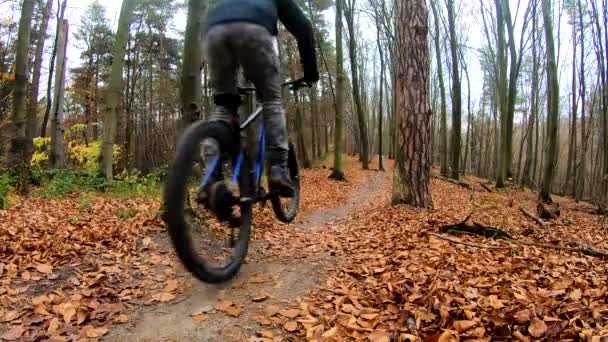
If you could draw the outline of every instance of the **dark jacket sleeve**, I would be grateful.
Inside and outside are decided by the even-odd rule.
[[[279,19],[290,33],[296,38],[298,45],[299,52],[304,71],[304,79],[309,82],[314,82],[318,81],[319,77],[317,66],[313,28],[310,22],[296,4],[291,0],[276,0]]]

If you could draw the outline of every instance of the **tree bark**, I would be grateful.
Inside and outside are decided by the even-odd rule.
[[[47,95],[46,93],[47,101],[45,111],[41,128],[41,136],[43,139],[46,135],[50,114],[52,107],[52,89],[54,72],[56,56],[57,52],[57,46],[60,28],[65,14],[65,9],[67,5],[67,0],[64,0],[60,5],[58,0],[59,7],[57,10],[57,22],[56,33],[54,41],[53,48],[49,65],[49,72],[47,84]]]
[[[61,24],[61,28],[58,32],[56,67],[54,94],[51,124],[51,152],[49,158],[51,165],[56,168],[60,168],[64,166],[65,161],[63,141],[64,132],[63,121],[65,82],[65,76],[67,56],[66,57],[68,36],[69,28],[68,21],[64,19]]]
[[[204,1],[196,0],[188,0],[188,14],[186,27],[181,78],[181,111],[182,117],[180,131],[199,118],[201,112],[200,108],[202,99],[201,95],[202,89],[202,79],[200,71],[200,66],[203,56],[202,47],[199,40],[202,35],[204,27],[204,18],[206,5]]]
[[[551,197],[551,193],[557,161],[558,149],[558,123],[559,101],[559,88],[554,44],[552,20],[551,17],[551,0],[542,0],[543,6],[543,15],[547,57],[546,67],[547,71],[547,102],[547,131],[548,141],[546,153],[547,157],[545,162],[543,180],[540,195],[541,200],[546,203],[552,203]]]
[[[46,40],[46,34],[49,20],[52,9],[52,4],[53,0],[48,0],[44,8],[39,28],[36,39],[36,47],[34,59],[34,65],[32,77],[32,83],[30,93],[30,99],[28,111],[27,126],[28,150],[27,152],[30,159],[33,152],[33,146],[32,139],[35,137],[36,131],[38,107],[38,98],[40,78],[41,74],[42,64],[44,58],[43,53]]]
[[[425,0],[415,1],[396,1],[397,33],[398,73],[396,93],[398,97],[396,115],[396,123],[398,140],[396,169],[394,170],[392,204],[405,203],[424,208],[432,208],[433,204],[430,191],[431,151],[431,114],[428,96],[428,78],[430,73],[428,39],[428,12]]]
[[[108,89],[105,102],[106,107],[104,124],[103,145],[100,162],[100,170],[108,180],[113,178],[113,151],[116,135],[116,131],[118,111],[123,87],[123,82],[122,75],[127,42],[129,35],[129,28],[132,14],[135,4],[135,0],[124,0],[122,4],[114,46],[113,57]]]
[[[537,100],[538,78],[538,68],[537,45],[537,2],[534,0],[532,12],[532,76],[531,99],[531,110],[527,135],[528,137],[526,149],[526,159],[524,163],[523,173],[521,178],[523,185],[529,188],[533,187],[533,176],[534,172],[533,167],[533,158],[534,154],[533,150],[534,146],[533,137],[534,128],[536,124],[538,113]]]
[[[15,66],[15,78],[13,88],[13,109],[6,126],[9,138],[8,145],[8,150],[5,154],[5,162],[0,169],[13,169],[19,172],[21,176],[19,183],[19,190],[24,194],[27,190],[27,178],[30,161],[27,152],[27,145],[32,143],[27,141],[26,112],[26,102],[28,81],[29,47],[31,32],[31,23],[35,5],[33,0],[24,0],[22,5],[18,31],[18,39],[16,43]]]
[[[451,149],[452,163],[451,167],[452,167],[451,177],[457,181],[460,177],[461,129],[461,119],[462,115],[461,100],[461,84],[459,67],[457,39],[455,25],[455,21],[454,0],[448,0],[448,19],[450,38],[450,43],[452,74],[452,140]]]
[[[356,0],[343,0],[345,5],[344,18],[346,19],[349,36],[349,54],[352,83],[352,93],[355,106],[354,107],[358,123],[358,128],[360,147],[359,151],[363,169],[369,169],[369,142],[367,132],[367,125],[361,99],[358,69],[357,50],[354,25],[355,9]]]
[[[383,105],[384,99],[383,95],[384,85],[384,76],[385,70],[383,49],[380,36],[380,20],[378,11],[376,10],[375,17],[376,15],[377,37],[377,43],[380,60],[380,69],[379,92],[379,97],[378,120],[378,154],[379,170],[384,172],[383,159],[382,161],[383,149],[383,137],[382,133],[383,129]]]
[[[342,180],[345,179],[343,174],[341,161],[342,155],[343,133],[344,90],[344,80],[343,62],[342,29],[342,9],[343,7],[342,0],[336,0],[335,29],[336,33],[336,105],[334,147],[334,166],[330,178],[338,180]]]
[[[584,195],[585,188],[586,166],[586,162],[588,146],[588,134],[586,131],[586,93],[585,70],[585,62],[584,58],[585,48],[584,30],[585,28],[583,18],[583,10],[581,0],[577,0],[577,3],[579,11],[579,25],[581,29],[580,67],[580,79],[581,109],[581,136],[582,150],[577,175],[579,182],[576,191],[575,197],[577,201],[580,201]]]
[[[577,85],[577,74],[576,69],[577,51],[576,26],[577,28],[576,9],[573,7],[572,22],[572,36],[573,48],[572,63],[571,106],[572,104],[571,111],[570,134],[568,147],[567,168],[564,192],[573,196],[575,196],[576,182],[575,176],[576,164],[577,134],[577,114],[578,106]]]
[[[448,174],[448,151],[447,117],[445,87],[441,54],[439,17],[438,17],[436,1],[430,1],[434,19],[435,35],[434,39],[437,64],[438,80],[439,84],[440,100],[440,138],[439,148],[440,160],[441,174],[445,176]]]
[[[498,72],[497,79],[497,94],[500,111],[500,149],[496,166],[496,187],[501,188],[505,186],[505,181],[507,176],[508,160],[508,155],[510,152],[508,135],[509,123],[508,101],[507,90],[507,65],[505,53],[506,48],[505,33],[505,20],[503,14],[502,0],[495,0],[496,9],[497,31],[497,68]]]

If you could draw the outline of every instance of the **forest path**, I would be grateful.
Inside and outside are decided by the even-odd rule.
[[[333,224],[349,220],[348,216],[369,203],[373,195],[382,190],[382,185],[389,181],[390,173],[368,174],[367,181],[363,182],[343,205],[332,209],[314,211],[306,215],[297,223],[285,227],[282,234],[272,237],[270,242],[266,240],[253,240],[248,260],[235,279],[223,285],[210,285],[191,279],[192,287],[186,290],[175,302],[165,305],[140,308],[131,323],[114,330],[103,339],[110,341],[209,341],[246,340],[263,330],[270,337],[271,329],[263,327],[277,324],[265,317],[274,316],[273,311],[299,299],[320,283],[333,268],[337,258],[322,247],[324,240],[319,235]],[[261,256],[262,251],[272,249],[272,245],[282,247],[277,254]],[[299,256],[294,250],[305,249],[308,253]],[[161,249],[170,249],[170,244],[164,244]],[[183,277],[192,277],[185,273]],[[279,315],[271,319],[278,319]]]

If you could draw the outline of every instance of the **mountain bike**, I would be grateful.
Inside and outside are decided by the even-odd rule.
[[[200,280],[209,283],[218,283],[227,281],[234,277],[240,268],[248,252],[254,205],[270,203],[277,219],[285,223],[292,222],[297,214],[300,201],[300,176],[294,146],[289,142],[288,163],[288,172],[295,190],[295,195],[291,198],[282,198],[277,191],[268,191],[264,188],[265,178],[266,138],[262,119],[257,129],[256,142],[257,152],[250,153],[242,133],[251,128],[262,112],[263,108],[259,107],[239,124],[230,127],[223,122],[196,122],[185,131],[179,140],[164,192],[164,217],[172,243],[180,260],[187,270]],[[219,143],[220,153],[205,166],[201,154],[201,142],[207,138],[213,138]],[[220,185],[205,203],[196,200],[196,190],[207,186],[215,171],[222,175],[222,181],[213,183]],[[299,79],[282,85],[296,93],[299,89],[310,86]],[[239,88],[239,95],[255,93],[255,88]],[[219,241],[219,246],[213,244]]]

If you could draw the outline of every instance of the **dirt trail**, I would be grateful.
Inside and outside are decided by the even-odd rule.
[[[191,279],[192,286],[177,302],[166,305],[139,309],[131,323],[113,331],[105,340],[112,341],[214,341],[237,340],[255,335],[256,331],[270,329],[263,328],[255,319],[266,306],[273,305],[282,306],[306,294],[310,289],[314,288],[333,267],[336,258],[327,253],[301,258],[290,257],[284,258],[256,259],[256,253],[252,253],[253,257],[249,258],[237,277],[229,283],[220,285],[209,285]],[[310,213],[299,223],[292,226],[294,230],[322,230],[327,224],[344,219],[358,207],[366,204],[371,194],[379,190],[381,185],[388,177],[386,173],[378,173],[370,176],[369,181],[353,195],[348,202],[338,208]],[[238,318],[228,316],[221,312],[216,312],[213,307],[223,301],[231,301],[243,309]],[[195,321],[191,315],[204,312],[207,318],[203,321]],[[253,242],[252,251],[263,247],[264,241]],[[257,297],[269,297],[260,302],[253,301]]]

